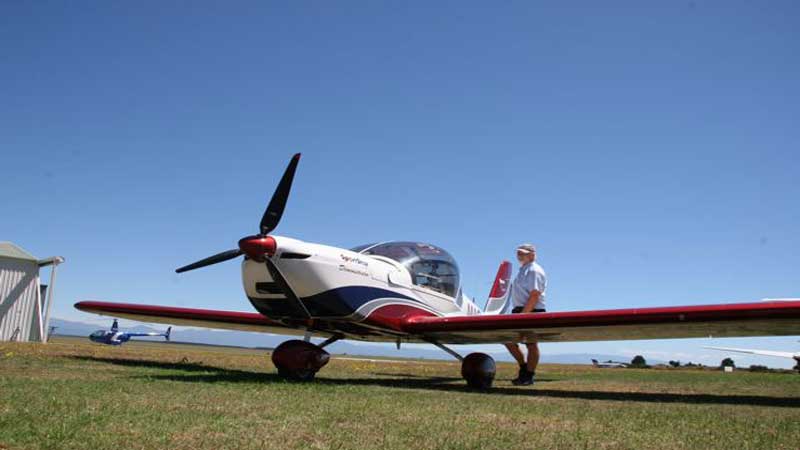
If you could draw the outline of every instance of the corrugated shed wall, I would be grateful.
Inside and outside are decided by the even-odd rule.
[[[36,318],[36,303],[38,299],[37,295],[39,288],[38,267],[36,262],[19,259],[0,257],[0,340],[6,341],[12,339],[15,335],[15,331],[19,329],[15,336],[16,341],[39,340],[38,322]]]

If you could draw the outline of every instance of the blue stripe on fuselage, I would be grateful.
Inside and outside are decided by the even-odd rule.
[[[312,316],[320,317],[343,316],[347,316],[352,314],[369,301],[382,298],[395,298],[413,301],[421,304],[419,300],[385,289],[366,286],[348,286],[330,290],[300,299]]]

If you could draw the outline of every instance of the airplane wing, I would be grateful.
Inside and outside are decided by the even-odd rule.
[[[520,342],[527,339],[536,339],[543,342],[600,341],[715,337],[800,335],[800,300],[728,304],[584,311],[502,315],[484,315],[441,317],[426,316],[409,318],[401,326],[402,330],[423,340],[454,344]]]
[[[736,348],[720,347],[702,347],[704,348],[722,351],[742,353],[758,355],[769,356],[793,359],[797,357],[800,357],[800,353],[785,352],[775,351],[761,350],[747,349]]]
[[[271,320],[258,313],[187,308],[92,301],[81,301],[74,305],[76,309],[87,312],[153,323],[236,330],[296,335],[302,335],[305,331],[285,327],[282,323]]]
[[[426,316],[409,318],[401,323],[398,330],[424,341],[434,341],[445,344],[500,343],[534,339],[544,342],[596,341],[687,338],[800,335],[800,301],[773,301],[768,302],[648,308],[500,315],[484,315],[441,317]],[[146,322],[294,335],[302,335],[304,331],[286,327],[255,312],[240,312],[91,301],[83,301],[75,304],[76,308],[83,311]]]

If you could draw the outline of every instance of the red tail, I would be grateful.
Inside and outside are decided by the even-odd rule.
[[[500,265],[497,273],[484,310],[485,313],[494,314],[502,313],[505,306],[507,293],[510,286],[512,267],[511,263],[507,261],[503,261]]]

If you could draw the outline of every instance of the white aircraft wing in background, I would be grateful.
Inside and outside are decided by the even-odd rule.
[[[800,358],[800,353],[774,351],[751,349],[732,348],[724,347],[704,347],[704,348],[716,350],[721,351],[725,351],[759,355],[795,359]]]

